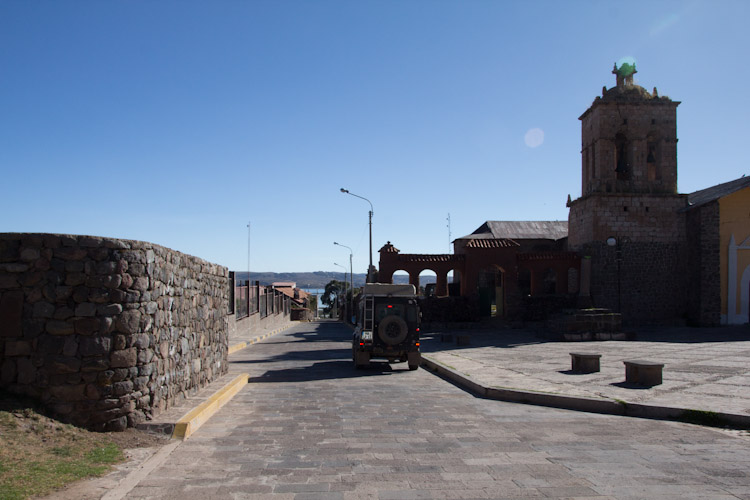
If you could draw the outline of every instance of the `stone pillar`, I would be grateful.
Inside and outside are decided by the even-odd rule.
[[[436,288],[435,295],[439,297],[443,297],[448,295],[447,276],[447,272],[436,272]]]
[[[409,272],[409,283],[415,286],[415,287],[418,293],[419,290],[419,273]]]

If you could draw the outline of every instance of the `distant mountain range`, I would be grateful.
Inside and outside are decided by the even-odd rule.
[[[349,280],[348,272],[345,279],[343,272],[330,272],[319,271],[315,272],[288,272],[284,273],[264,272],[250,272],[250,282],[259,281],[261,285],[270,285],[275,282],[295,282],[298,288],[325,288],[326,284],[333,280],[344,281],[344,279]],[[353,274],[353,286],[359,287],[364,285],[366,278],[366,273]],[[408,275],[404,274],[396,274],[393,278],[394,283],[404,284],[409,282]],[[248,277],[248,272],[238,272],[236,274],[236,281],[246,281]]]

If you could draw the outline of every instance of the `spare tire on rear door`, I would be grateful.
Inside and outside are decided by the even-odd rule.
[[[393,316],[387,316],[379,323],[378,330],[378,334],[380,338],[385,344],[393,346],[403,342],[406,338],[408,332],[408,328],[406,322],[401,317],[392,315]]]

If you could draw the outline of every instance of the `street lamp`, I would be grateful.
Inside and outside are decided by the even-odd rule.
[[[618,238],[611,236],[607,238],[606,243],[609,247],[615,247],[615,258],[617,265],[618,289],[618,313],[622,314],[621,305],[621,265],[623,261],[623,245],[632,241],[627,237]]]
[[[372,253],[372,218],[374,211],[372,203],[366,198],[362,196],[352,193],[348,190],[344,188],[340,188],[341,193],[349,194],[356,197],[364,200],[368,202],[370,206],[369,217],[369,265],[367,273],[367,283],[371,282],[371,272],[373,268]]]
[[[352,264],[353,252],[351,248],[345,245],[339,244],[341,243],[334,242],[334,245],[340,246],[346,248],[350,251],[349,255],[350,257],[350,290],[351,294],[349,314],[352,315],[353,313],[353,268]]]

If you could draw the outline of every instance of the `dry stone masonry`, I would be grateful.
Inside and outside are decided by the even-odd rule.
[[[98,237],[45,234],[1,233],[0,243],[0,387],[11,392],[34,397],[67,421],[96,430],[122,430],[160,412],[227,371],[229,288],[228,269],[151,243]]]

